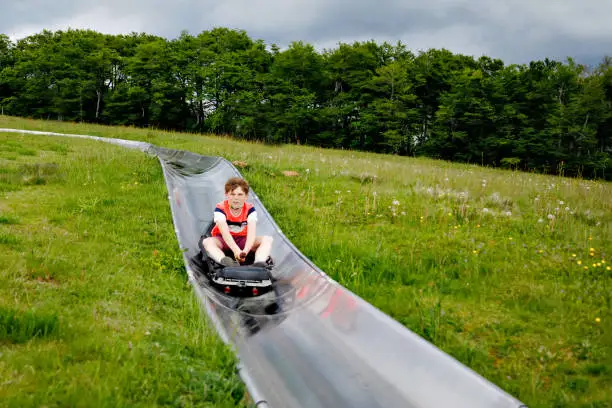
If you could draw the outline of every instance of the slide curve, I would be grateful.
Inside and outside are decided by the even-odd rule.
[[[193,262],[199,251],[198,240],[211,224],[214,205],[224,199],[223,184],[230,176],[241,176],[238,170],[226,159],[159,147],[148,143],[127,140],[16,129],[0,129],[5,132],[88,138],[139,150],[158,158],[162,167],[176,234],[191,284],[222,339],[233,347],[239,360],[239,372],[256,406],[280,408],[305,407],[355,408],[396,407],[419,408],[520,408],[526,405],[391,318],[330,278],[298,250],[283,234],[253,190],[248,200],[254,204],[259,214],[258,235],[271,235],[274,240],[272,254],[275,264],[273,272],[279,290],[257,298],[235,299],[211,287]],[[267,314],[262,303],[273,301],[281,307],[276,314]]]

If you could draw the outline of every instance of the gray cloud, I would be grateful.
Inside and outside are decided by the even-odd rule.
[[[563,60],[570,55],[581,62],[596,63],[606,54],[612,54],[612,26],[608,22],[612,9],[610,0],[591,0],[587,3],[580,0],[553,1],[509,0],[495,2],[488,0],[431,0],[424,2],[405,0],[381,0],[377,2],[361,0],[226,0],[222,1],[202,0],[151,1],[143,0],[108,0],[102,3],[91,0],[57,0],[53,3],[40,0],[23,0],[19,2],[1,0],[0,27],[0,32],[16,39],[47,29],[86,28],[112,34],[142,31],[170,38],[178,36],[183,29],[195,34],[213,27],[226,27],[244,29],[252,39],[262,39],[268,44],[275,43],[282,47],[299,40],[312,44],[319,49],[336,47],[337,43],[369,40],[395,42],[400,40],[409,48],[416,51],[434,47],[477,56],[484,55],[502,59],[507,63],[523,63],[548,57]]]

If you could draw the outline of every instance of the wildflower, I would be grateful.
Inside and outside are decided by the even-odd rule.
[[[478,254],[478,251],[477,250],[473,250],[473,254]]]
[[[598,317],[596,317],[595,320],[597,323],[600,323],[601,319]]]
[[[509,236],[509,240],[512,240],[514,238],[510,237]]]
[[[587,270],[588,270],[588,266],[584,266],[584,269]]]
[[[594,248],[590,248],[589,250],[590,252],[594,252],[596,250]]]
[[[547,218],[550,220],[554,220],[555,216],[552,214],[548,214]]]
[[[582,263],[581,259],[580,261],[579,259],[577,262],[578,265],[581,265]]]
[[[574,252],[574,254],[572,254],[572,257],[576,257],[577,256]]]
[[[606,270],[609,271],[612,269],[610,266],[606,266]]]
[[[539,218],[537,222],[540,223],[542,223],[544,220],[541,218]]]

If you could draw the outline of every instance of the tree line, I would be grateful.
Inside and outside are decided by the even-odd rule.
[[[171,40],[149,34],[107,35],[90,30],[44,31],[13,42],[0,33],[0,107],[6,115],[117,125],[129,125],[193,132],[227,134],[237,138],[275,143],[293,143],[394,154],[421,156],[553,174],[610,179],[612,144],[612,58],[604,57],[598,66],[586,67],[569,58],[563,62],[547,59],[526,64],[505,64],[501,60],[484,56],[477,58],[453,53],[442,48],[413,53],[402,44],[366,42],[340,43],[336,47],[319,52],[311,45],[298,40],[282,51],[274,44],[269,47],[261,40],[253,40],[242,30],[217,28],[194,35],[185,32]]]

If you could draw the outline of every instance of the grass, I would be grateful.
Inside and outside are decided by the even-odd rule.
[[[15,343],[23,343],[35,338],[48,337],[57,332],[59,322],[57,314],[50,315],[46,315],[38,313],[29,312],[23,313],[17,313],[13,310],[0,308],[0,341]]]
[[[184,134],[147,129],[107,127],[0,117],[0,126],[124,138],[211,155],[221,155],[245,167],[241,170],[284,232],[299,249],[336,280],[496,384],[532,407],[612,407],[612,350],[612,270],[612,189],[609,183],[498,170],[431,160],[293,146],[274,146],[234,141],[229,138]],[[103,182],[134,200],[141,193],[135,185],[112,179],[130,171],[124,170],[125,160],[104,161],[86,168],[109,176]],[[102,202],[111,198],[80,193],[77,197],[63,199],[66,213],[78,214],[81,223],[105,208]],[[13,231],[29,224],[25,214],[2,214],[14,220],[0,224],[12,247],[20,246],[25,237]],[[111,236],[129,246],[150,244],[148,236],[140,231],[122,228]],[[17,149],[33,150],[34,136],[17,139],[19,145],[5,149],[6,162],[12,161]],[[66,148],[53,152],[59,157],[70,157],[79,142],[49,137]],[[168,220],[168,209],[160,207],[143,216],[144,223],[156,218]],[[65,177],[60,168],[56,173],[43,176],[60,184]],[[156,228],[156,233],[171,237],[169,222]],[[86,227],[90,234],[101,234],[95,222]],[[129,250],[123,261],[130,262],[140,254]],[[282,175],[285,169],[300,173],[296,178]],[[163,189],[160,177],[147,184]],[[19,197],[20,191],[8,191],[8,198]],[[130,163],[146,160],[134,153]],[[85,182],[103,181],[83,174]],[[88,254],[81,254],[82,262],[91,262]],[[36,183],[26,188],[51,188]],[[5,172],[14,175],[17,164]],[[153,164],[148,171],[158,174]],[[35,256],[29,264],[38,264]]]
[[[97,142],[0,133],[0,399],[2,407],[79,406],[114,407],[164,406],[197,407],[226,407],[245,406],[245,389],[235,371],[236,359],[200,316],[199,305],[187,281],[173,229],[162,173],[157,161],[140,153]]]

